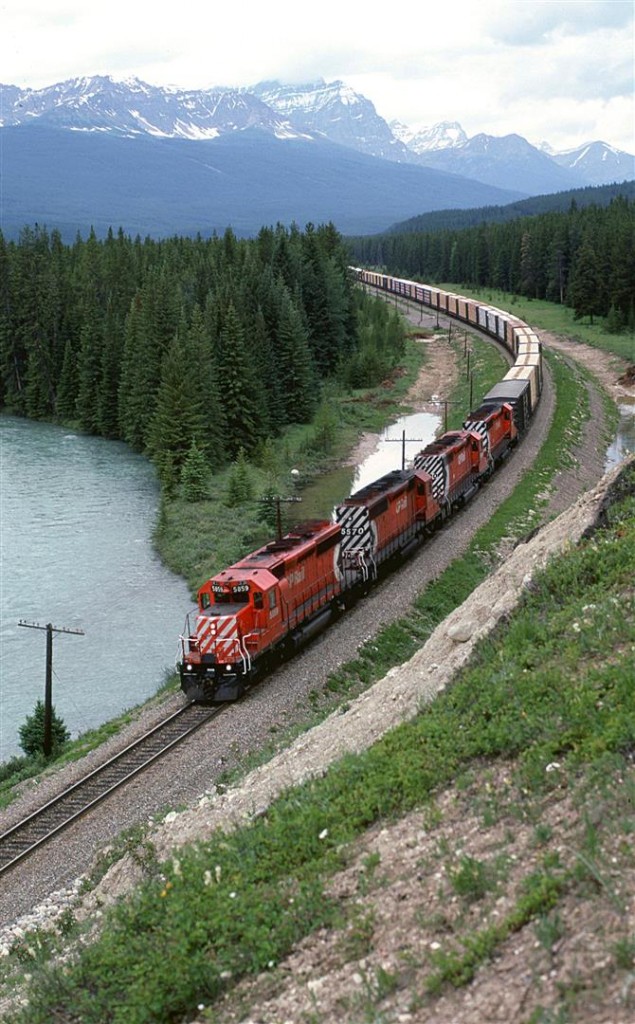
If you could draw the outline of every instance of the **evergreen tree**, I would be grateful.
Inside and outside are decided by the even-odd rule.
[[[182,467],[194,442],[198,442],[203,453],[205,449],[205,413],[203,405],[196,393],[196,369],[190,362],[187,340],[181,333],[177,333],[164,358],[162,375],[155,410],[150,421],[147,434],[148,450],[156,465],[161,479],[167,470],[181,474]]]
[[[203,453],[193,439],[191,446],[183,464],[181,472],[181,480],[183,491],[183,496],[187,501],[192,502],[203,500],[209,496],[210,466]]]
[[[104,341],[96,307],[91,307],[87,312],[81,332],[78,366],[78,390],[76,404],[76,411],[81,427],[85,430],[96,433],[99,429],[98,407],[102,357]]]
[[[44,752],[45,716],[45,706],[43,700],[37,700],[34,711],[19,728],[20,746],[27,756],[35,756]],[[63,721],[56,713],[53,706],[51,722],[51,754],[54,755],[59,752],[70,738],[70,734]]]
[[[77,362],[71,341],[67,340],[65,347],[63,363],[57,390],[55,413],[60,419],[68,422],[74,420],[76,413],[76,405],[79,385],[78,383]]]
[[[234,463],[229,477],[225,503],[231,507],[243,505],[253,500],[254,492],[254,486],[245,450],[241,448]]]
[[[218,377],[226,428],[225,444],[228,455],[235,457],[242,447],[247,453],[253,451],[259,440],[262,407],[264,399],[263,386],[256,378],[254,362],[246,343],[244,333],[234,306],[230,304],[225,317],[218,344]]]
[[[567,295],[567,302],[573,308],[575,320],[588,315],[592,324],[594,315],[601,313],[601,278],[597,255],[590,242],[586,240],[581,247],[576,257],[572,272]]]
[[[287,293],[284,293],[275,346],[277,367],[284,412],[284,422],[289,423],[300,423],[309,421],[317,404],[318,394],[317,380],[308,341],[308,336],[300,312]]]

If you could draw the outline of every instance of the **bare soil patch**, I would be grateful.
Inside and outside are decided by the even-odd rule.
[[[512,787],[507,765],[483,772],[469,792],[453,787],[439,795],[435,806],[371,831],[350,852],[349,866],[332,881],[331,890],[345,909],[350,925],[343,931],[320,931],[299,945],[287,959],[259,978],[240,984],[211,1018],[202,1013],[198,1021],[286,1024],[378,1021],[428,1024],[561,1023],[547,1013],[565,989],[571,992],[569,1021],[579,1024],[627,1024],[635,1019],[635,964],[626,979],[614,971],[610,944],[615,936],[635,935],[635,879],[632,861],[605,850],[607,884],[598,901],[572,896],[559,907],[560,922],[547,922],[541,934],[530,925],[511,936],[468,985],[432,999],[425,990],[439,954],[466,935],[501,919],[518,892],[522,865],[537,863],[542,854],[534,822],[524,820],[516,805],[523,799]],[[523,546],[439,628],[421,652],[351,704],[346,713],[333,716],[222,796],[202,780],[200,801],[181,814],[171,813],[152,837],[160,856],[168,857],[180,843],[205,838],[215,827],[230,828],[260,812],[282,789],[322,772],[343,752],[363,749],[389,728],[415,714],[421,703],[447,684],[473,648],[511,608],[534,571],[550,554],[579,537],[597,517],[606,485],[597,488]],[[578,848],[582,826],[569,781],[564,779],[545,801],[540,822],[551,829],[565,861]],[[433,394],[448,394],[457,371],[453,352],[440,335],[427,343],[430,357],[407,399],[420,411]],[[542,335],[544,341],[585,364],[614,398],[635,394],[634,387],[619,382],[627,368],[613,357],[565,339]],[[477,901],[467,902],[452,887],[450,870],[463,855],[506,867],[505,889],[496,884]],[[585,432],[577,453],[578,464],[589,471],[558,482],[558,498],[568,507],[599,473],[598,463],[603,417],[598,397],[596,426]],[[82,911],[92,917],[98,906],[126,895],[141,873],[133,858],[125,858],[112,868]],[[492,800],[509,808],[492,822],[485,811]],[[531,1018],[544,1006],[547,1016]]]

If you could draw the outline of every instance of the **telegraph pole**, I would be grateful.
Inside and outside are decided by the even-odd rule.
[[[276,511],[276,538],[278,541],[282,540],[283,534],[282,526],[281,505],[283,503],[298,503],[302,501],[301,497],[293,496],[289,497],[273,496],[269,495],[262,498],[260,500],[270,504],[274,504]]]
[[[418,438],[406,438],[406,432],[404,428],[401,438],[384,438],[382,442],[394,442],[402,444],[402,470],[405,470],[406,466],[406,442],[413,443],[420,442],[424,439]]]
[[[83,630],[63,627],[55,627],[50,623],[43,625],[19,620],[18,625],[24,627],[42,630],[46,630],[46,664],[45,687],[44,716],[44,756],[49,757],[52,751],[52,667],[53,633],[64,633],[78,635],[85,635]]]

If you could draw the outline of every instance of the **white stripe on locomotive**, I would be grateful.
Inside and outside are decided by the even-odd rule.
[[[447,497],[449,486],[449,482],[446,462],[443,456],[419,454],[415,456],[414,463],[415,469],[421,469],[426,471],[432,478],[432,491],[434,498],[438,503]]]

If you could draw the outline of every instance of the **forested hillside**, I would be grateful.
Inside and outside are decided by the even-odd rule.
[[[580,209],[573,202],[568,212],[555,212],[519,218],[504,224],[486,223],[467,229],[385,234],[352,240],[353,261],[365,266],[386,268],[389,273],[432,282],[453,281],[467,286],[498,288],[513,294],[564,304],[573,309],[576,318],[600,316],[608,318],[608,328],[616,331],[635,326],[635,204],[624,196],[617,196],[606,207],[590,206]]]
[[[460,230],[483,223],[501,223],[523,217],[553,212],[566,212],[573,205],[581,208],[591,205],[606,206],[616,197],[622,195],[633,201],[635,197],[635,181],[624,182],[600,186],[592,186],[531,197],[501,206],[484,206],[471,209],[441,209],[419,215],[392,226],[388,234],[427,231],[436,231],[446,229]]]
[[[381,305],[373,312],[348,278],[346,249],[333,226],[262,229],[255,241],[238,240],[231,231],[211,239],[172,238],[164,241],[126,237],[122,231],[100,242],[94,234],[67,247],[58,233],[36,227],[25,229],[16,243],[0,238],[0,404],[7,410],[35,418],[51,418],[105,437],[121,439],[153,457],[164,484],[176,483],[190,454],[215,469],[243,451],[248,455],[266,438],[276,436],[287,424],[309,422],[315,411],[323,381],[336,375],[347,385],[368,385],[381,380],[401,354],[394,318]]]

